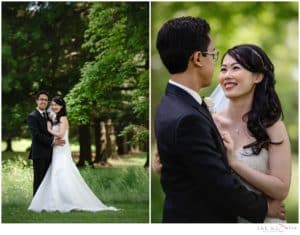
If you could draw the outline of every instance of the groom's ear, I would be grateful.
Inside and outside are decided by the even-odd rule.
[[[197,52],[194,52],[192,56],[192,60],[193,64],[199,67],[202,67],[203,66],[202,62],[201,58],[202,60],[202,55],[200,51],[195,51]]]

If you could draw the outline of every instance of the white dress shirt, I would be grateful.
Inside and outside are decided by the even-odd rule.
[[[38,107],[36,108],[41,115],[43,117],[44,117],[43,113],[46,113],[46,110],[42,111],[42,109],[41,111]]]
[[[187,87],[172,80],[169,80],[169,83],[178,87],[184,90],[196,100],[200,105],[202,104],[202,100],[199,94],[195,91]]]

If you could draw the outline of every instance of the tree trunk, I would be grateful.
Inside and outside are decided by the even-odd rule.
[[[80,152],[79,161],[77,164],[78,167],[81,167],[85,165],[85,161],[86,161],[90,164],[88,165],[92,165],[91,145],[91,139],[89,125],[80,125],[79,128],[79,136]]]
[[[123,155],[128,154],[129,149],[128,146],[127,139],[127,135],[122,136],[118,136],[117,134],[116,141],[118,148],[118,153],[119,155]]]
[[[13,152],[12,145],[12,139],[10,138],[6,140],[7,146],[5,152]]]
[[[100,162],[101,160],[101,146],[102,148],[101,143],[102,145],[101,140],[101,134],[102,136],[101,132],[100,123],[97,119],[95,122],[95,129],[94,127],[95,135],[95,140],[96,152],[96,156],[94,160],[94,164],[96,162]]]
[[[113,123],[111,119],[109,119],[107,123],[108,134],[109,142],[109,148],[110,154],[109,156],[115,159],[118,159],[119,157],[117,151],[116,137]]]
[[[99,163],[99,162],[103,165],[105,165],[107,162],[107,151],[106,146],[107,148],[106,132],[105,123],[102,121],[97,124],[99,124],[99,128],[98,132],[99,137],[96,138],[99,138],[99,152],[98,152],[94,161],[94,163]]]
[[[144,165],[144,168],[148,168],[149,166],[149,144],[148,139],[144,145],[144,148],[146,152],[147,156],[146,154],[146,161]]]
[[[106,152],[105,160],[106,162],[108,157],[109,158],[111,156],[112,152],[112,148],[110,136],[110,127],[111,123],[110,125],[111,120],[109,120],[105,122],[105,127],[106,131],[105,134],[107,143],[106,146],[106,150],[105,148]]]

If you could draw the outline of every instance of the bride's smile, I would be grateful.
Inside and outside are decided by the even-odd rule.
[[[62,106],[58,104],[53,101],[51,103],[51,108],[53,112],[58,113],[62,108]]]

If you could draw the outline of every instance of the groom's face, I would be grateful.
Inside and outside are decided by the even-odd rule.
[[[42,95],[39,95],[38,99],[36,100],[37,106],[40,110],[45,110],[47,108],[48,102],[48,96],[44,94],[40,94]]]

